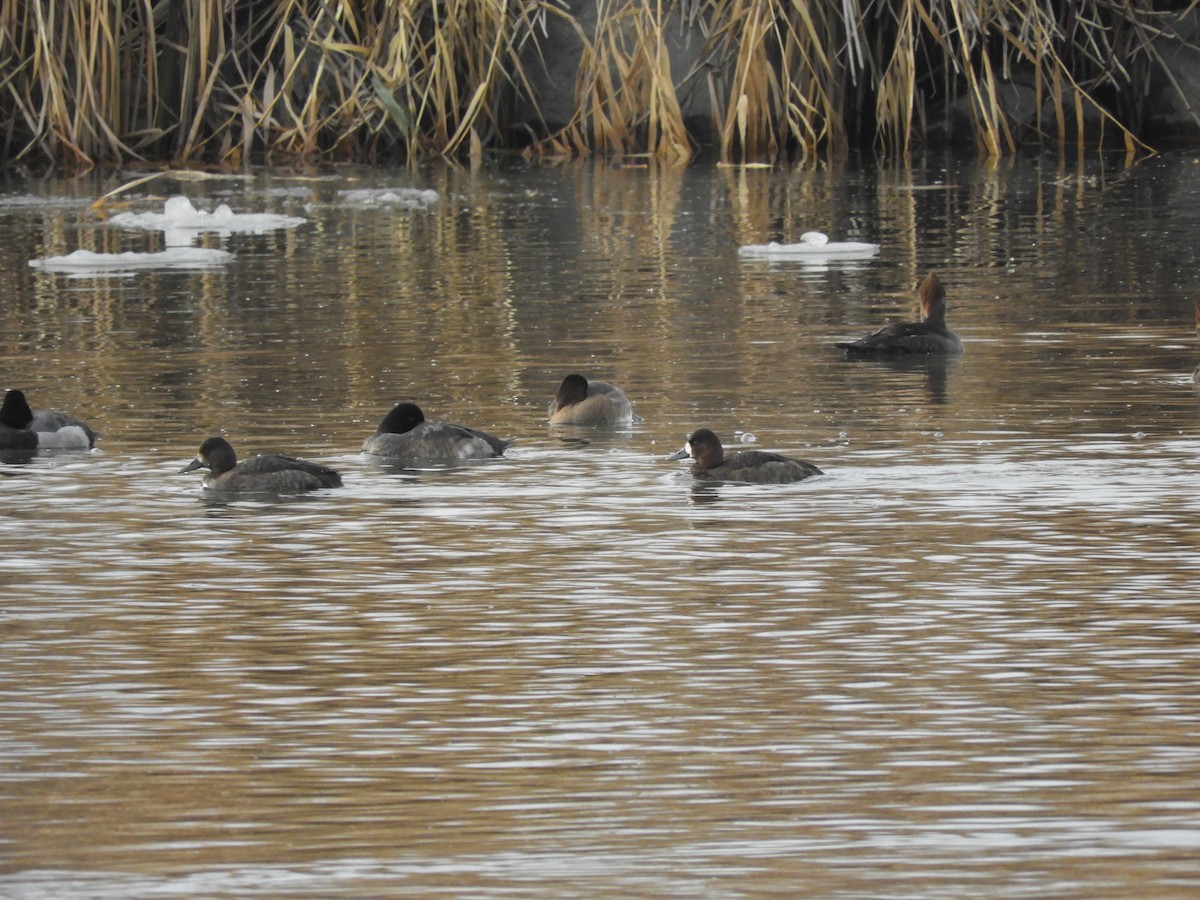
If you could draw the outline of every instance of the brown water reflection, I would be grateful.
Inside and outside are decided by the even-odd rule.
[[[0,893],[22,896],[256,895],[815,896],[1190,896],[1200,881],[1196,563],[1197,345],[1193,317],[1197,169],[1189,159],[1154,159],[1136,168],[1065,169],[1034,160],[915,169],[795,172],[603,169],[351,172],[303,183],[278,175],[188,187],[197,201],[307,215],[296,232],[213,240],[238,254],[227,271],[68,278],[29,271],[26,260],[85,246],[116,251],[156,238],[98,226],[83,211],[102,183],[11,183],[0,196],[5,385],[86,417],[104,433],[99,452],[4,466],[0,572],[6,595],[0,689]],[[341,469],[347,487],[293,500],[214,502],[177,469],[218,429],[243,452],[283,448]],[[434,416],[519,438],[508,459],[458,469],[388,470],[356,452],[387,407],[408,396]],[[845,362],[830,344],[911,312],[913,284],[929,268],[942,272],[968,353],[949,367]],[[700,424],[814,461],[829,474],[788,487],[697,487],[665,456]],[[624,433],[548,430],[541,417],[556,383],[575,368],[621,383],[646,422]],[[739,262],[738,244],[791,239],[812,228],[884,245],[876,260],[822,266]],[[341,188],[412,183],[442,195],[429,210],[370,209],[339,201]]]

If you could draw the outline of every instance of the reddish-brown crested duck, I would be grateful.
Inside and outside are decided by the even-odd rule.
[[[856,341],[836,343],[838,347],[846,349],[849,358],[909,355],[944,356],[957,356],[963,353],[962,341],[946,327],[946,294],[941,282],[935,274],[930,273],[922,281],[917,291],[922,313],[922,321],[887,326]]]

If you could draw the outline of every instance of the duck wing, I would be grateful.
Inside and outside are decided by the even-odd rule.
[[[253,477],[256,483],[278,485],[278,489],[306,489],[318,487],[338,487],[343,483],[340,474],[334,470],[309,461],[279,454],[264,454],[248,458],[241,462],[232,473],[238,479]]]
[[[722,480],[742,481],[756,483],[790,483],[824,473],[815,464],[767,451],[742,451],[726,458],[721,465],[708,470],[706,474],[710,477]]]
[[[491,458],[500,456],[512,441],[505,441],[480,431],[446,423],[424,422],[411,430],[400,434],[390,433],[377,433],[364,440],[363,450],[370,454],[391,459],[414,460],[466,460]]]
[[[926,323],[901,323],[887,326],[856,341],[850,342],[838,342],[835,346],[846,350],[849,357],[899,354],[961,353],[962,348],[960,340],[951,331],[937,328]]]

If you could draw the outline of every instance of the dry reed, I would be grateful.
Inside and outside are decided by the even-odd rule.
[[[888,154],[905,156],[932,125],[959,111],[980,150],[998,156],[1031,142],[1095,146],[1117,135],[1129,150],[1142,148],[1141,98],[1156,73],[1178,92],[1159,50],[1191,7],[1173,13],[1147,0],[1029,0],[420,0],[249,0],[233,3],[210,0],[0,0],[0,157],[86,165],[101,160],[149,159],[234,165],[254,159],[418,159],[431,154],[458,157],[522,145],[532,155],[648,154],[670,163],[686,162],[701,143],[710,141],[724,161],[772,160],[786,154],[839,153],[852,143],[874,141]],[[539,80],[543,54],[579,53],[570,120],[551,127],[544,122],[541,91],[565,88]],[[575,48],[563,51],[564,32]]]

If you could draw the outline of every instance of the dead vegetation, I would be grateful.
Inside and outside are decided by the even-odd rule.
[[[1169,12],[1148,0],[815,0],[585,0],[366,0],[156,0],[0,0],[1,157],[73,164],[142,159],[226,165],[285,159],[419,160],[430,155],[478,158],[484,151],[521,149],[534,156],[639,155],[682,164],[705,142],[725,161],[749,162],[839,153],[852,144],[873,144],[889,155],[905,155],[937,124],[956,114],[982,152],[1001,156],[1031,142],[1080,147],[1116,142],[1140,150],[1140,105],[1152,73],[1166,74],[1158,49],[1192,5]],[[544,53],[562,53],[565,34],[578,57],[569,120],[547,125],[540,106],[549,86],[539,81]],[[596,14],[576,18],[585,5]]]

